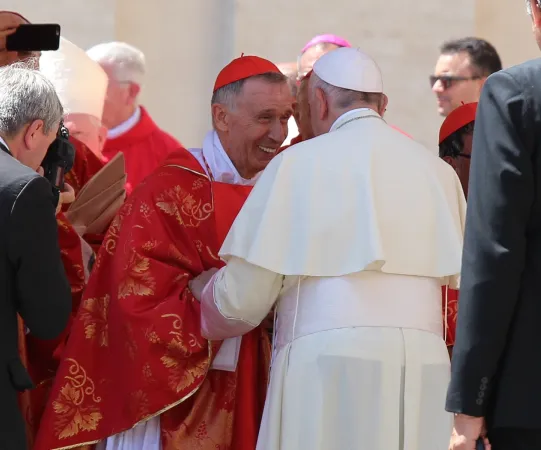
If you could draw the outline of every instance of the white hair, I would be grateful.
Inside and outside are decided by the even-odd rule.
[[[329,98],[334,106],[342,109],[347,108],[357,103],[363,103],[372,104],[377,103],[381,100],[382,94],[380,93],[370,93],[362,92],[336,87],[326,82],[319,77],[313,72],[310,78],[313,79],[312,84],[312,89],[321,89]]]
[[[90,58],[101,65],[109,66],[112,70],[114,79],[119,82],[130,82],[142,86],[144,81],[146,71],[145,56],[140,50],[133,46],[123,42],[115,42],[117,41],[99,44],[89,49],[87,53]]]
[[[12,137],[18,134],[24,126],[36,120],[43,120],[43,133],[48,133],[59,124],[63,115],[63,108],[52,83],[39,71],[31,69],[28,64],[21,62],[0,68],[0,134],[4,137]]]
[[[532,14],[531,5],[530,0],[525,0],[526,4],[526,8],[529,15],[531,16]],[[538,8],[541,8],[541,0],[536,0],[536,1]]]

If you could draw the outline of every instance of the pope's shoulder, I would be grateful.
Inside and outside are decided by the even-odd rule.
[[[350,157],[354,159],[357,151],[366,151],[371,154],[374,162],[388,165],[392,160],[395,164],[407,166],[415,172],[424,170],[436,173],[443,181],[455,183],[457,179],[456,172],[432,150],[428,149],[426,146],[381,121],[368,127],[364,123],[360,126],[351,127],[334,132],[330,132],[308,140],[293,145],[282,152],[270,163],[275,166],[292,161],[300,162],[305,161],[317,154],[318,158],[328,158],[333,160]],[[347,166],[347,161],[342,161],[345,163],[344,167],[351,167],[354,171],[359,168]],[[382,158],[376,158],[379,154]]]

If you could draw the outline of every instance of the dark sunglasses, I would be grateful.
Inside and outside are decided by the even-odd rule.
[[[481,78],[480,76],[468,77],[453,76],[449,75],[445,75],[437,76],[433,75],[429,77],[431,89],[439,80],[444,89],[446,90],[453,86],[456,82],[465,81],[469,81],[476,80]]]

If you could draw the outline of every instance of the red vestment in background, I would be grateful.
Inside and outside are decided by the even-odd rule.
[[[171,152],[176,151],[182,148],[181,144],[169,134],[159,128],[152,119],[144,108],[140,106],[141,110],[141,116],[137,124],[132,128],[118,137],[112,139],[108,139],[103,150],[103,154],[106,161],[111,160],[118,152],[122,152],[125,158],[127,178],[126,190],[129,195],[134,188],[156,169],[161,166],[165,159]]]
[[[188,288],[188,282],[203,271],[224,266],[217,254],[224,237],[247,195],[247,190],[244,186],[227,185],[212,182],[195,158],[184,149],[173,155],[130,196],[109,228],[71,331],[39,432],[35,450],[65,449],[91,444],[132,428],[136,424],[160,415],[163,450],[193,449],[204,450],[254,450],[264,404],[270,358],[270,347],[267,334],[260,326],[243,337],[236,372],[209,369],[222,342],[210,342],[202,338],[200,328],[200,305]]]

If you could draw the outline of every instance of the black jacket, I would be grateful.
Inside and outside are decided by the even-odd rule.
[[[491,75],[484,86],[478,107],[474,133],[457,329],[452,362],[452,377],[447,398],[447,411],[486,417],[490,427],[511,427],[541,429],[541,62],[540,58]]]
[[[0,368],[0,422],[0,450],[26,450],[25,429],[17,399],[17,392],[32,387],[31,381],[19,358],[17,316],[18,312],[31,333],[40,339],[53,339],[62,332],[67,323],[71,308],[71,294],[60,256],[55,211],[57,200],[48,181],[12,157],[0,143],[0,299]]]

